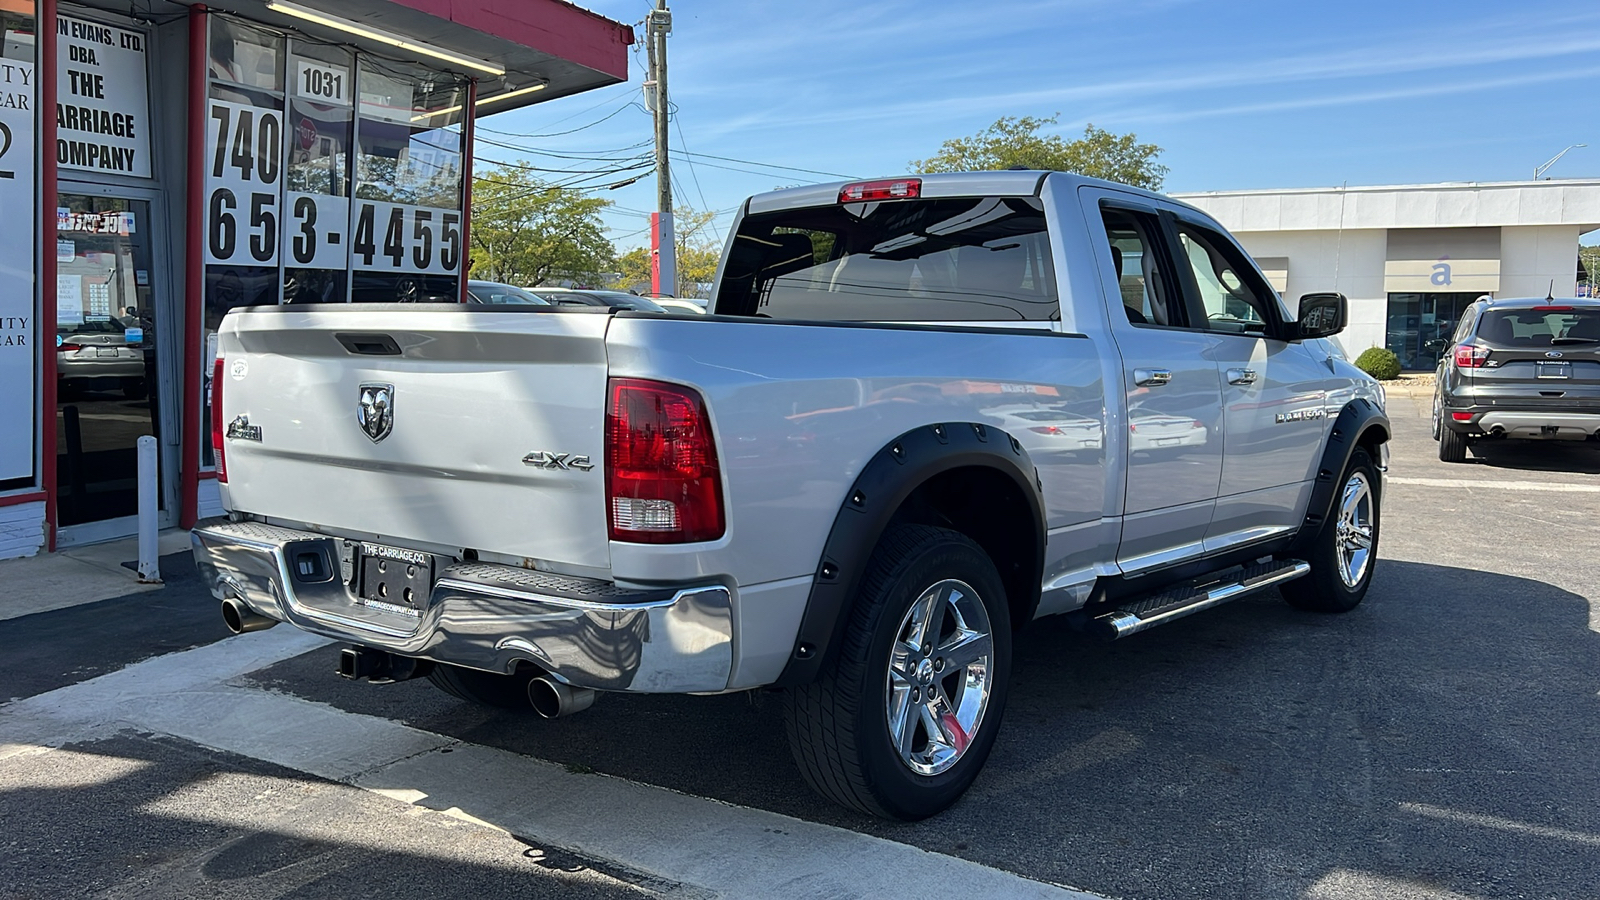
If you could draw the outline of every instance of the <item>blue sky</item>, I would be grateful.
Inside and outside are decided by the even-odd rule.
[[[948,138],[977,132],[1002,115],[1060,116],[1059,132],[1074,137],[1087,122],[1163,146],[1168,191],[1521,179],[1568,144],[1583,143],[1547,173],[1552,177],[1600,177],[1600,2],[1404,2],[1259,3],[1176,0],[987,0],[980,2],[806,0],[791,3],[676,0],[668,82],[678,111],[671,138],[677,149],[765,164],[709,159],[673,163],[680,204],[727,211],[753,192],[836,177],[764,166],[785,166],[860,177],[901,173]],[[478,145],[479,160],[521,160],[544,168],[595,171],[621,167],[572,157],[626,158],[649,152],[650,118],[637,104],[645,66],[641,47],[628,83],[481,120],[480,137],[516,146]],[[647,243],[645,212],[655,205],[653,173],[633,185],[599,194],[618,203],[606,218],[620,250]],[[589,0],[588,7],[624,23],[640,22],[648,0]],[[597,176],[601,185],[625,176]]]

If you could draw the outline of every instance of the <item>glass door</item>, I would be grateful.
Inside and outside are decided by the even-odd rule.
[[[143,435],[161,436],[160,382],[157,369],[157,307],[152,282],[150,201],[71,194],[62,191],[58,207],[56,300],[57,428],[59,525],[71,526],[138,515],[136,440]]]

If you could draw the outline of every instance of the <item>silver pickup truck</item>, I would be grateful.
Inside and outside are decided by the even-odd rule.
[[[479,307],[448,304],[291,305],[235,310],[222,322],[213,391],[213,436],[226,515],[194,528],[195,556],[235,632],[286,623],[345,642],[341,674],[383,682],[422,676],[465,700],[563,716],[608,691],[699,693],[782,689],[791,750],[809,783],[832,800],[872,814],[912,820],[944,810],[973,782],[993,745],[1007,700],[1014,632],[1040,616],[1065,615],[1106,638],[1120,638],[1268,586],[1305,610],[1345,612],[1360,603],[1374,573],[1389,429],[1382,390],[1326,342],[1347,319],[1342,295],[1307,294],[1292,313],[1238,244],[1204,212],[1155,194],[1062,173],[1013,171],[900,178],[784,190],[751,197],[733,225],[708,316],[687,317],[592,307]]]

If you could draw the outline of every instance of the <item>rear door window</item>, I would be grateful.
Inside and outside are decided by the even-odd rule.
[[[790,210],[746,217],[734,238],[714,309],[718,314],[768,317],[793,320],[909,322],[1038,322],[1058,319],[1060,313],[1043,207],[1034,197],[930,199],[860,203]]]
[[[1125,317],[1134,325],[1181,326],[1186,320],[1175,284],[1162,258],[1159,218],[1154,215],[1106,206],[1101,210]]]

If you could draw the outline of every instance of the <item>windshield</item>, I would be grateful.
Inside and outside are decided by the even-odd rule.
[[[1556,305],[1518,310],[1490,310],[1485,313],[1477,334],[1490,343],[1512,347],[1546,347],[1557,344],[1600,342],[1600,308],[1556,306]]]
[[[549,305],[546,301],[525,290],[510,285],[488,282],[469,282],[469,292],[478,303],[493,305],[535,305],[542,306]]]
[[[715,305],[717,313],[817,321],[952,322],[994,322],[1047,321],[1060,317],[1043,207],[1032,197],[978,197],[841,204],[754,215],[743,220],[735,237]]]

